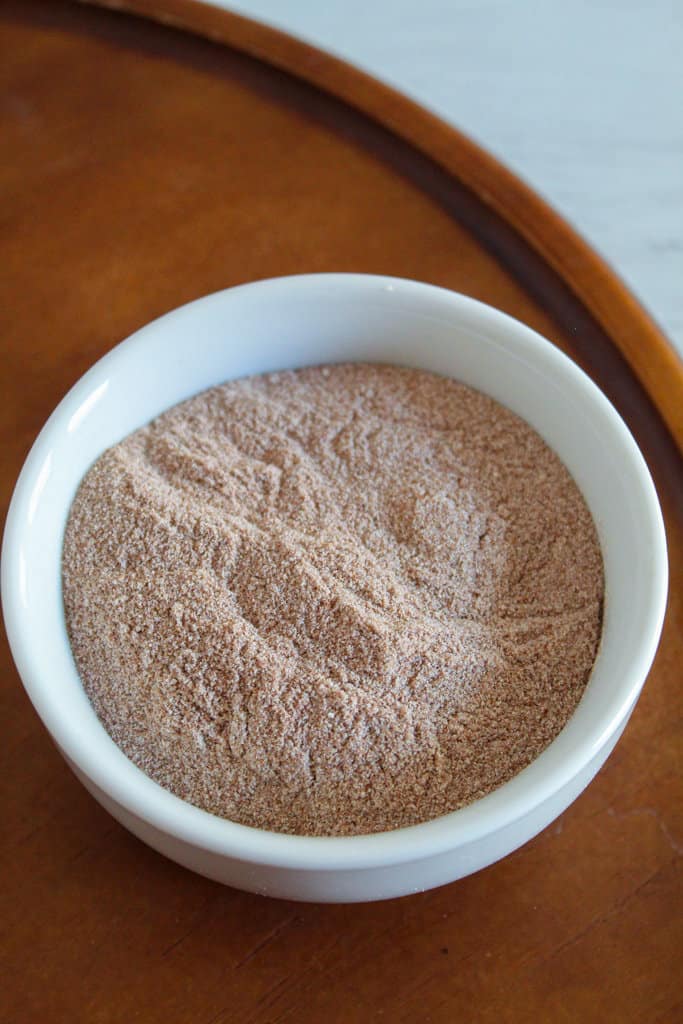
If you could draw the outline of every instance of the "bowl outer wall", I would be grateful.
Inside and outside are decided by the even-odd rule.
[[[212,880],[263,896],[307,902],[344,903],[377,901],[420,892],[453,882],[488,866],[520,847],[544,829],[576,799],[603,765],[622,733],[626,720],[591,761],[561,789],[521,817],[479,839],[443,852],[408,861],[364,867],[325,869],[301,869],[259,864],[205,850],[156,829],[150,823],[131,814],[96,786],[71,763],[72,769],[88,791],[110,814],[143,842],[183,866]]]

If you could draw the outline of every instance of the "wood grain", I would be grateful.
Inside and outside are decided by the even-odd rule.
[[[407,1021],[673,1021],[683,1019],[677,970],[683,945],[680,908],[682,840],[680,671],[683,655],[683,480],[679,455],[657,411],[614,343],[634,311],[619,289],[601,292],[609,310],[598,316],[591,296],[602,290],[581,261],[578,285],[563,263],[546,258],[538,226],[523,232],[473,181],[448,169],[455,155],[411,143],[392,93],[385,117],[367,117],[344,102],[344,66],[312,53],[298,80],[236,51],[128,16],[32,0],[3,6],[0,16],[0,130],[6,158],[0,162],[2,271],[0,285],[4,370],[0,383],[1,499],[5,507],[28,446],[58,399],[95,359],[141,324],[184,300],[253,278],[300,271],[349,270],[395,274],[427,280],[483,298],[537,328],[580,361],[616,402],[649,458],[665,510],[673,582],[664,636],[650,679],[621,743],[594,783],[562,818],[526,847],[484,872],[437,891],[381,904],[337,907],[280,903],[223,888],[182,870],[137,842],[98,807],[71,775],[30,708],[3,642],[0,654],[0,812],[0,1022],[144,1022]],[[278,44],[268,58],[287,66],[301,44],[274,36],[236,37],[253,29],[238,19],[234,44],[257,50]],[[649,345],[655,328],[636,311],[633,337]],[[300,81],[316,74],[341,100]]]

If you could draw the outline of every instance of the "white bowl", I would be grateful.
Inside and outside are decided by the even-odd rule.
[[[264,281],[217,293],[182,307],[143,328],[104,357],[76,384],[50,417],[27,458],[12,499],[3,542],[2,597],[6,627],[16,665],[33,705],[78,778],[111,814],[149,845],[192,870],[239,888],[284,898],[333,902],[372,900],[412,893],[459,879],[503,857],[543,829],[577,797],[607,758],[625,726],[654,657],[664,616],[667,582],[665,535],[658,501],[647,467],[623,421],[591,380],[551,344],[512,318],[459,294],[405,280],[357,275],[313,275]],[[277,834],[229,822],[186,803],[152,781],[127,759],[105,732],[86,697],[73,661],[64,625],[60,570],[62,536],[70,504],[84,472],[103,450],[172,405],[214,384],[247,374],[350,359],[415,366],[455,377],[491,395],[530,422],[563,459],[585,496],[597,526],[605,563],[606,593],[602,642],[584,697],[563,732],[532,764],[491,794],[465,808],[420,825],[369,836],[318,838]]]

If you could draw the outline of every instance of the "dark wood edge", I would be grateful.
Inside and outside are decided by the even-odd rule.
[[[610,267],[559,214],[507,168],[463,134],[400,93],[349,64],[283,32],[243,16],[197,0],[81,0],[88,3],[141,16],[200,35],[232,47],[291,74],[335,96],[395,133],[460,181],[503,220],[554,270],[621,352],[662,416],[682,452],[683,448],[683,364],[662,331]]]

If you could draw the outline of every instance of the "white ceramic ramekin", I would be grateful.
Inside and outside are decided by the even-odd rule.
[[[2,555],[2,599],[7,632],[17,667],[32,703],[74,772],[110,813],[145,842],[180,863],[213,879],[259,893],[300,900],[363,901],[403,895],[453,881],[501,858],[539,832],[574,800],[603,764],[625,726],[650,668],[661,630],[667,590],[667,559],[662,517],[648,469],[623,421],[591,380],[550,343],[513,319],[461,295],[412,281],[357,275],[313,275],[264,281],[217,293],[185,306],[143,328],[100,360],[61,401],[34,444],[18,480],[7,519]],[[100,452],[178,401],[229,378],[276,369],[350,360],[379,361],[423,368],[455,377],[493,396],[530,422],[560,455],[584,493],[596,523],[604,555],[606,582],[604,630],[598,657],[583,699],[565,729],[540,757],[508,783],[472,805],[425,824],[371,836],[324,838],[289,836],[249,828],[215,817],[178,799],[145,776],[117,748],[94,715],[76,672],[64,625],[60,573],[62,537],[68,510],[80,479]]]

